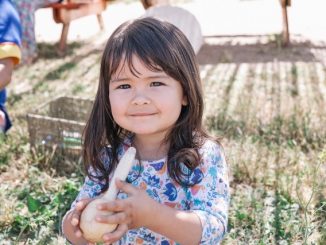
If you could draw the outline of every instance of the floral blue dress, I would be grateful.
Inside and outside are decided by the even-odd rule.
[[[168,175],[166,163],[166,159],[162,159],[154,161],[141,161],[135,160],[132,169],[129,173],[127,180],[134,186],[140,188],[145,189],[150,197],[160,203],[179,210],[189,210],[197,214],[201,221],[202,227],[202,231],[201,244],[217,245],[223,238],[227,230],[227,217],[229,202],[228,170],[223,152],[220,145],[212,141],[207,140],[199,151],[202,157],[201,163],[191,174],[189,181],[197,184],[191,187],[183,187],[178,184]],[[165,245],[177,243],[169,239],[146,228],[129,230],[116,244],[122,245],[133,244],[158,244]],[[72,209],[77,201],[84,198],[95,197],[101,193],[104,183],[97,183],[86,177],[85,181],[76,199],[72,205]],[[131,144],[130,139],[127,138],[119,150],[119,156],[121,157]],[[103,153],[103,162],[107,166],[109,162],[108,153]],[[117,198],[122,199],[128,196],[122,192],[118,194]]]

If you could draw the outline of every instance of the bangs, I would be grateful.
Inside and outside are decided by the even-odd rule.
[[[162,67],[161,67],[155,63],[153,61],[150,57],[145,56],[141,56],[134,50],[129,49],[125,49],[119,56],[112,56],[110,60],[110,64],[111,68],[109,74],[108,74],[110,79],[108,80],[111,80],[113,75],[116,74],[119,76],[120,73],[126,65],[127,65],[131,72],[135,77],[139,77],[140,73],[135,67],[133,63],[133,56],[136,56],[143,64],[146,68],[152,71],[156,72],[160,72],[164,71]]]
[[[178,69],[175,65],[174,67],[175,61],[174,55],[169,52],[171,43],[164,35],[161,30],[157,30],[149,23],[143,22],[141,25],[133,22],[127,24],[115,33],[113,34],[108,51],[107,56],[105,57],[108,70],[108,80],[110,81],[113,74],[119,73],[122,71],[119,67],[123,68],[126,64],[130,69],[132,74],[138,77],[139,73],[135,68],[132,61],[132,57],[136,56],[149,70],[157,72],[164,72],[174,78],[181,78],[177,75]],[[173,30],[167,30],[167,32],[173,32]],[[169,34],[173,36],[173,33]]]

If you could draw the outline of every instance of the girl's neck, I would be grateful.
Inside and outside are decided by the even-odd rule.
[[[152,160],[158,160],[163,158],[167,155],[169,147],[169,144],[164,143],[164,137],[160,137],[159,140],[157,137],[143,136],[135,135],[133,139],[133,146],[135,146],[137,150],[137,157],[141,160],[151,161]]]

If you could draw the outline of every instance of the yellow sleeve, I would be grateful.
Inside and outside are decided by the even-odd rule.
[[[14,43],[13,43],[7,42],[9,43],[1,43],[0,46],[0,59],[11,57],[13,58],[14,62],[15,65],[19,64],[21,59],[21,51],[19,46]]]

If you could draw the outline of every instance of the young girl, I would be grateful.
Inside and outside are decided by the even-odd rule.
[[[116,201],[108,202],[97,207],[99,210],[114,211],[113,215],[97,216],[98,222],[119,224],[116,230],[103,236],[105,244],[212,244],[216,245],[221,241],[227,230],[227,214],[229,198],[227,167],[221,146],[207,135],[202,127],[203,101],[200,77],[195,55],[191,45],[181,31],[171,24],[151,18],[144,18],[122,24],[112,35],[108,41],[102,58],[100,80],[94,106],[85,130],[84,141],[84,161],[88,176],[76,200],[63,220],[63,231],[67,239],[74,244],[87,244],[79,227],[80,214],[88,203],[108,188],[109,181],[120,158],[131,145],[137,149],[136,159],[126,181],[119,181],[115,183],[120,190]]]

